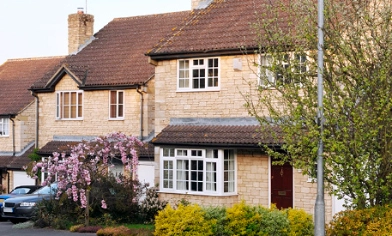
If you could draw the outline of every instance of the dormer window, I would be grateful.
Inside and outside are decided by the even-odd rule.
[[[7,118],[0,118],[0,137],[3,136],[9,136],[9,119]]]
[[[81,120],[83,117],[83,92],[81,91],[64,91],[62,92],[57,92],[56,95],[56,119],[63,120]]]
[[[177,87],[179,91],[196,91],[215,90],[219,89],[219,58],[197,58],[199,59],[194,59],[178,60],[178,83]]]

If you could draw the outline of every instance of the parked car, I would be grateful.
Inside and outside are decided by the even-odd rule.
[[[31,218],[35,208],[36,204],[44,200],[48,200],[56,194],[57,187],[57,183],[53,183],[50,185],[44,186],[30,194],[19,195],[15,197],[6,199],[3,203],[2,212],[2,217],[10,220],[14,224],[26,221]]]
[[[43,186],[35,185],[22,185],[14,188],[10,193],[6,194],[1,194],[0,197],[0,220],[2,220],[1,214],[2,212],[2,207],[3,203],[6,199],[14,197],[25,194],[30,194],[38,189],[42,187]]]

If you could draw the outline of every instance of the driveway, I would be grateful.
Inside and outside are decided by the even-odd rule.
[[[0,222],[0,235],[3,236],[96,236],[96,234],[94,233],[76,233],[68,231],[60,230],[46,229],[45,227],[44,229],[38,228],[27,228],[23,229],[13,228],[14,224],[8,221],[4,221],[6,222]]]

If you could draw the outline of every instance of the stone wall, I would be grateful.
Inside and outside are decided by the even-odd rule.
[[[104,135],[113,132],[120,131],[129,135],[140,136],[140,96],[135,89],[124,90],[125,105],[124,110],[124,120],[109,120],[109,90],[89,91],[84,91],[83,96],[83,120],[56,120],[56,93],[43,93],[39,94],[40,102],[40,109],[39,113],[40,125],[39,146],[41,147],[53,139],[53,135],[64,136],[91,136]],[[77,85],[73,79],[66,75],[59,82],[56,86],[56,91],[74,91],[78,90]],[[148,129],[148,126],[153,127],[147,123],[153,119],[146,116],[145,129]],[[145,134],[151,131],[147,130]],[[146,102],[148,104],[148,98]]]
[[[83,45],[94,34],[94,16],[89,14],[84,14],[83,11],[79,11],[79,12],[74,14],[70,14],[68,17],[68,53],[70,54],[77,51],[80,45]]]
[[[220,57],[220,89],[217,91],[178,92],[177,91],[177,60],[164,61],[160,61],[156,69],[156,75],[155,80],[157,91],[155,95],[156,106],[155,119],[155,131],[158,133],[169,124],[170,118],[196,117],[203,118],[234,117],[248,117],[248,112],[244,106],[245,102],[244,98],[242,94],[250,91],[249,82],[253,87],[257,82],[257,77],[252,68],[246,65],[252,63],[253,57],[249,56],[242,56],[242,70],[235,70],[233,67],[233,57]]]
[[[15,124],[14,131],[15,129],[15,152],[17,153],[21,151],[29,144],[34,141],[35,137],[35,107],[34,103],[31,103],[14,118],[14,123],[9,119],[9,136],[4,137],[0,137],[0,152],[13,152],[13,124]]]

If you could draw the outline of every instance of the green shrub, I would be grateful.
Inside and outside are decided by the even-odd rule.
[[[226,208],[224,207],[220,207],[218,206],[214,207],[210,206],[212,207],[204,207],[203,210],[205,213],[205,219],[211,221],[209,222],[213,222],[211,226],[212,231],[214,236],[215,235],[229,235],[229,232],[225,231],[228,229],[226,229],[228,222],[226,215]]]
[[[388,205],[383,206],[378,206],[366,209],[356,210],[348,210],[340,212],[334,216],[332,220],[326,228],[327,231],[327,235],[332,236],[359,235],[390,235],[392,231],[392,208]]]
[[[78,225],[74,225],[70,227],[69,231],[72,232],[78,232],[79,228],[81,228],[85,226],[82,224],[76,224]]]
[[[244,201],[234,205],[226,210],[228,223],[226,227],[226,231],[231,235],[255,235],[255,233],[260,231],[261,215],[256,211],[254,207],[246,205]]]
[[[168,202],[159,200],[157,190],[159,190],[155,187],[151,187],[153,188],[147,188],[145,192],[145,199],[141,202],[140,207],[140,212],[141,218],[144,223],[152,223],[155,217],[158,213],[159,211],[164,209],[167,203]]]
[[[100,226],[82,226],[84,227],[80,227],[77,231],[77,232],[82,233],[95,233],[99,230],[103,228]]]
[[[290,208],[286,210],[288,219],[290,224],[290,231],[289,235],[292,236],[312,236],[314,233],[314,226],[312,216],[304,211],[303,209],[294,209]]]
[[[78,224],[83,222],[83,210],[74,202],[68,200],[67,194],[62,194],[59,200],[52,199],[50,200],[44,200],[38,203],[32,217],[32,222],[33,220],[36,227],[51,227],[57,229],[69,229],[73,225]]]
[[[255,208],[261,216],[260,230],[257,235],[269,235],[284,236],[289,235],[290,229],[290,224],[288,219],[286,213],[275,208],[270,209],[260,206],[255,207]]]
[[[273,207],[270,209],[260,206],[249,206],[243,201],[229,208],[223,207],[207,207],[201,208],[196,205],[189,205],[185,206],[181,204],[175,210],[169,205],[156,216],[155,235],[223,235],[232,236],[243,235],[290,236],[304,236],[313,235],[313,223],[311,215],[302,210],[296,209],[289,209],[280,211]]]
[[[96,233],[97,236],[129,236],[133,235],[130,229],[124,226],[121,226],[117,227],[109,227],[101,229],[99,229]]]
[[[168,203],[164,210],[160,211],[155,219],[155,230],[154,235],[160,236],[173,235],[185,235],[194,236],[201,235],[205,236],[209,235],[213,235],[211,228],[211,225],[215,224],[215,220],[206,220],[204,217],[205,213],[202,208],[195,204],[186,206],[179,204],[177,209],[173,209]]]

